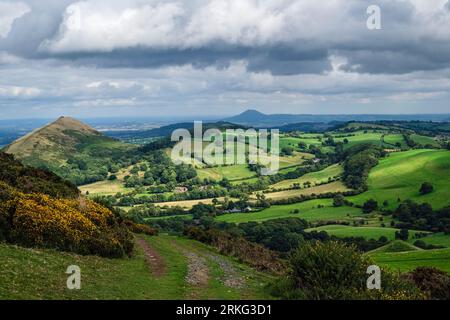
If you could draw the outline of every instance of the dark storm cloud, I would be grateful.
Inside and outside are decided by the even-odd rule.
[[[325,15],[332,14],[327,20],[310,22],[305,10],[315,6],[310,5],[298,6],[295,1],[287,2],[293,9],[268,4],[258,5],[253,1],[248,1],[255,10],[263,10],[260,16],[248,18],[248,23],[236,31],[213,32],[208,30],[207,23],[212,23],[211,30],[215,27],[213,18],[208,22],[199,22],[200,41],[189,33],[177,39],[177,33],[182,33],[193,21],[202,20],[194,15],[207,7],[208,1],[195,1],[183,6],[184,13],[179,13],[177,7],[161,9],[159,15],[168,15],[158,23],[168,25],[171,29],[162,33],[160,42],[148,38],[145,32],[131,41],[127,37],[126,31],[122,36],[109,35],[115,40],[102,46],[102,38],[95,40],[95,31],[86,24],[77,35],[81,46],[77,46],[76,32],[67,28],[68,22],[64,17],[66,8],[73,3],[81,8],[83,14],[97,14],[96,19],[102,16],[97,2],[87,1],[81,4],[73,0],[57,1],[28,0],[31,11],[15,21],[7,38],[0,41],[0,49],[14,55],[31,59],[59,59],[66,63],[117,68],[127,67],[138,68],[153,68],[161,66],[191,64],[199,68],[211,65],[225,68],[232,60],[246,60],[250,71],[262,71],[267,70],[276,75],[308,73],[322,73],[330,70],[329,53],[345,56],[349,61],[342,69],[372,73],[406,73],[421,70],[430,70],[448,67],[450,60],[450,41],[450,37],[435,40],[432,28],[438,28],[439,24],[431,27],[429,32],[422,34],[420,29],[433,21],[417,20],[417,10],[410,1],[377,1],[382,11],[382,30],[370,31],[365,27],[367,16],[366,11],[369,1],[342,1],[342,12],[333,13],[336,8],[322,4]],[[149,21],[154,14],[160,1],[136,1],[130,1],[130,8],[139,8],[146,3],[156,5],[147,11]],[[281,15],[280,23],[291,22],[288,26],[265,27],[261,20],[270,22]],[[123,2],[111,1],[111,9],[119,14],[128,7]],[[105,25],[114,19],[105,14]],[[123,25],[133,33],[133,26],[128,23]],[[273,33],[273,37],[265,39],[264,35]],[[250,13],[241,12],[242,18]],[[449,1],[442,9],[450,7]],[[294,20],[300,13],[299,22]],[[141,20],[147,17],[142,13]],[[230,29],[235,25],[229,24]]]
[[[78,65],[95,65],[99,67],[110,68],[155,68],[163,66],[179,66],[190,64],[197,68],[204,68],[212,65],[218,68],[227,68],[233,60],[247,60],[249,71],[269,71],[275,75],[288,75],[304,73],[320,73],[331,70],[328,49],[318,49],[301,51],[295,48],[280,47],[276,48],[261,48],[233,47],[219,44],[215,47],[196,49],[174,50],[154,50],[142,47],[127,49],[121,49],[106,53],[101,52],[77,53],[70,53],[46,56],[72,62]]]

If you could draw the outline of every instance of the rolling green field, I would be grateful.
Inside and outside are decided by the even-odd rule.
[[[241,181],[252,182],[249,180],[256,180],[256,173],[250,170],[246,164],[234,164],[236,165],[222,166],[197,168],[196,170],[199,178],[202,179],[208,178],[209,179],[213,179],[218,181],[226,178],[232,182],[237,181],[235,182]],[[279,168],[282,169],[294,168],[300,165],[305,162],[305,161],[314,157],[312,154],[311,154],[297,152],[291,156],[282,156],[278,157],[279,164]],[[268,163],[271,159],[270,156],[266,156],[263,160]]]
[[[255,176],[255,172],[253,172],[244,164],[240,165],[222,166],[207,168],[197,169],[198,178],[202,179],[209,178],[207,179],[222,180],[225,176],[230,180],[245,179],[250,178]]]
[[[143,219],[147,221],[156,220],[164,220],[176,218],[180,218],[184,219],[189,220],[193,218],[193,215],[189,214],[180,214],[180,215],[162,216],[160,216],[150,217]]]
[[[395,232],[399,230],[394,228],[372,227],[365,227],[367,226],[356,227],[344,225],[327,225],[321,227],[309,229],[306,231],[324,231],[331,235],[338,237],[362,237],[368,239],[373,239],[378,240],[381,236],[385,236],[389,240],[395,240]],[[416,232],[410,230],[409,235],[410,239],[412,239]]]
[[[292,217],[304,219],[312,222],[317,221],[336,220],[347,221],[362,214],[361,210],[357,208],[347,207],[332,207],[332,199],[322,199],[318,200],[313,200],[295,204],[273,206],[258,212],[244,213],[227,214],[216,217],[217,221],[223,221],[231,223],[240,223],[252,221],[259,222],[275,219],[284,218],[292,218]],[[293,213],[295,209],[299,210],[299,213]],[[324,206],[324,208],[318,208],[319,205]]]
[[[410,271],[418,267],[435,267],[447,272],[450,273],[450,249],[440,249],[436,250],[419,250],[404,252],[371,252],[367,254],[378,264],[385,267],[402,272]]]
[[[393,146],[396,147],[397,143],[398,145],[399,143],[400,147],[406,147],[406,144],[404,138],[402,134],[389,134],[384,136],[384,142]]]
[[[280,140],[280,149],[284,148],[289,147],[293,148],[294,150],[298,150],[299,143],[305,143],[308,147],[311,145],[319,146],[321,145],[321,141],[315,137],[321,135],[316,135],[312,136],[302,135],[300,139],[300,137],[281,137]]]
[[[450,248],[450,234],[439,233],[435,233],[428,236],[419,239],[423,241],[427,244],[444,246],[448,248]],[[413,239],[409,241],[412,243],[418,239]]]
[[[389,154],[387,158],[381,160],[379,164],[371,170],[368,180],[369,190],[359,195],[348,198],[353,202],[361,205],[367,200],[371,198],[376,199],[380,204],[387,199],[389,203],[389,208],[393,209],[398,206],[398,199],[403,200],[410,199],[420,203],[428,202],[436,209],[441,208],[448,204],[448,200],[450,196],[449,180],[450,170],[450,152],[445,150],[428,150],[414,150]],[[434,187],[434,191],[426,195],[421,195],[419,191],[421,184],[428,181],[432,183]]]
[[[384,246],[381,247],[371,251],[371,254],[376,253],[401,252],[414,251],[418,251],[423,250],[423,249],[416,247],[409,243],[401,240],[395,240],[390,242]]]
[[[320,185],[308,188],[300,189],[294,189],[275,192],[265,193],[266,198],[275,200],[292,198],[297,197],[301,195],[322,194],[332,192],[344,192],[350,190],[340,181],[336,181],[329,183]]]
[[[271,186],[271,188],[275,188],[279,189],[288,188],[292,187],[294,184],[298,184],[302,186],[304,183],[309,181],[313,184],[327,182],[329,178],[333,178],[340,175],[342,172],[342,166],[338,164],[330,166],[321,171],[308,173],[301,177],[296,179],[284,180]]]
[[[383,135],[383,133],[379,132],[374,132],[376,133],[371,132],[365,133],[362,131],[353,132],[354,136],[351,136],[343,138],[335,138],[333,139],[337,142],[343,142],[345,138],[349,142],[345,144],[344,148],[349,148],[356,145],[363,143],[371,143],[375,145],[381,146],[382,144],[381,139]]]
[[[125,187],[122,181],[117,180],[113,181],[107,180],[103,180],[105,181],[101,181],[79,187],[80,191],[84,194],[87,192],[94,195],[113,195],[117,193],[127,193],[132,191],[133,189]]]
[[[434,147],[439,147],[439,144],[434,138],[426,136],[415,134],[413,134],[409,137],[416,143],[424,146],[429,145],[430,145]]]
[[[4,244],[0,244],[0,299],[164,299],[262,299],[271,298],[266,294],[265,285],[271,280],[270,276],[255,271],[227,257],[221,256],[203,244],[187,239],[162,235],[144,238],[162,256],[165,266],[165,272],[159,277],[154,276],[145,260],[144,251],[138,246],[132,258],[116,259],[108,259],[91,256],[83,256],[51,250],[29,249]],[[189,260],[184,251],[203,261],[203,267],[207,269],[206,283],[202,287],[186,282],[189,271]],[[66,285],[67,276],[65,272],[69,265],[78,265],[81,269],[81,290],[67,290]],[[233,270],[233,275],[243,281],[242,288],[236,288],[225,285],[224,279],[230,276],[228,268]],[[224,263],[227,268],[223,268]]]

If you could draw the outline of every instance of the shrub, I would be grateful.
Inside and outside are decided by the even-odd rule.
[[[153,236],[158,234],[158,230],[147,225],[135,223],[134,222],[129,220],[125,220],[124,222],[125,224],[131,232],[139,234],[144,234],[148,235]]]
[[[407,241],[409,237],[409,231],[406,229],[401,229],[400,231],[396,231],[395,234],[395,239],[404,240],[402,241]]]
[[[368,276],[366,272],[368,266],[373,264],[369,258],[361,254],[352,246],[347,246],[339,242],[330,241],[325,243],[320,242],[306,243],[298,248],[290,257],[289,262],[290,270],[286,276],[278,280],[271,290],[273,295],[286,299],[310,299],[314,300],[331,299],[416,299],[422,297],[417,288],[411,283],[402,279],[397,275],[384,270],[382,272],[382,290],[367,290],[366,283]]]
[[[260,271],[267,271],[275,274],[279,274],[283,273],[285,269],[285,265],[279,258],[277,253],[266,248],[261,245],[247,241],[243,238],[234,236],[216,229],[211,229],[205,230],[198,227],[192,227],[184,231],[186,235],[196,240],[209,244],[216,248],[221,254],[234,257]]]
[[[369,199],[363,204],[363,208],[362,209],[364,213],[370,213],[377,209],[378,208],[378,204],[377,201],[373,199]]]
[[[415,246],[422,249],[426,249],[427,248],[427,244],[422,240],[417,240],[412,244]]]
[[[432,192],[434,188],[432,184],[428,182],[424,182],[424,184],[423,182],[419,191],[422,195],[424,195]]]
[[[338,193],[338,194],[335,195],[333,199],[333,206],[336,207],[340,207],[344,205],[345,203],[345,199],[343,195]]]
[[[81,198],[76,200],[72,199],[54,199],[44,194],[25,194],[16,192],[11,195],[10,200],[0,203],[0,234],[9,242],[31,247],[37,247],[52,248],[84,254],[93,254],[108,257],[121,257],[126,254],[131,254],[133,247],[133,239],[125,225],[120,223],[110,210],[94,202]]]
[[[442,271],[432,267],[419,267],[414,270],[406,275],[406,278],[411,280],[423,291],[427,294],[429,298],[434,299],[450,300],[450,278],[448,274]]]
[[[76,186],[64,180],[58,176],[46,170],[38,169],[22,165],[19,161],[15,160],[13,156],[0,151],[0,182],[3,182],[7,186],[15,188],[24,193],[43,193],[54,197],[75,198],[79,197],[79,191]],[[3,189],[3,184],[0,188]]]

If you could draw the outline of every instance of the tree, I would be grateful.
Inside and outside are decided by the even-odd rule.
[[[401,229],[400,231],[396,231],[395,236],[396,239],[400,240],[407,241],[409,237],[409,231],[406,229]]]
[[[343,195],[339,193],[338,194],[337,193],[333,199],[333,206],[336,207],[340,207],[344,205],[345,203],[345,199]]]
[[[293,150],[294,151],[292,147],[285,147],[281,149],[281,153],[284,155],[285,155],[289,156],[293,154]]]
[[[424,184],[423,182],[419,191],[422,195],[428,194],[432,192],[434,188],[432,184],[428,182],[424,182]]]
[[[378,205],[377,201],[373,199],[368,199],[364,204],[362,209],[364,213],[370,213],[377,209],[378,207]]]
[[[288,261],[290,271],[287,276],[277,280],[271,294],[286,299],[328,300],[339,299],[381,299],[378,295],[381,291],[385,299],[390,296],[394,297],[401,293],[410,298],[416,298],[420,296],[416,287],[403,280],[396,274],[383,270],[382,291],[376,290],[367,290],[366,284],[367,280],[367,266],[374,264],[369,257],[358,252],[355,246],[347,246],[339,242],[330,241],[323,243],[318,241],[314,243],[310,242],[302,243],[291,255]]]

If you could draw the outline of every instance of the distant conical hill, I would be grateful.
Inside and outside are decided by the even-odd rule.
[[[22,137],[5,147],[4,152],[12,154],[26,165],[42,168],[46,168],[76,184],[82,184],[100,180],[106,178],[111,164],[119,158],[124,155],[126,151],[134,147],[103,135],[99,132],[87,125],[75,119],[68,117],[60,117],[55,121]]]

